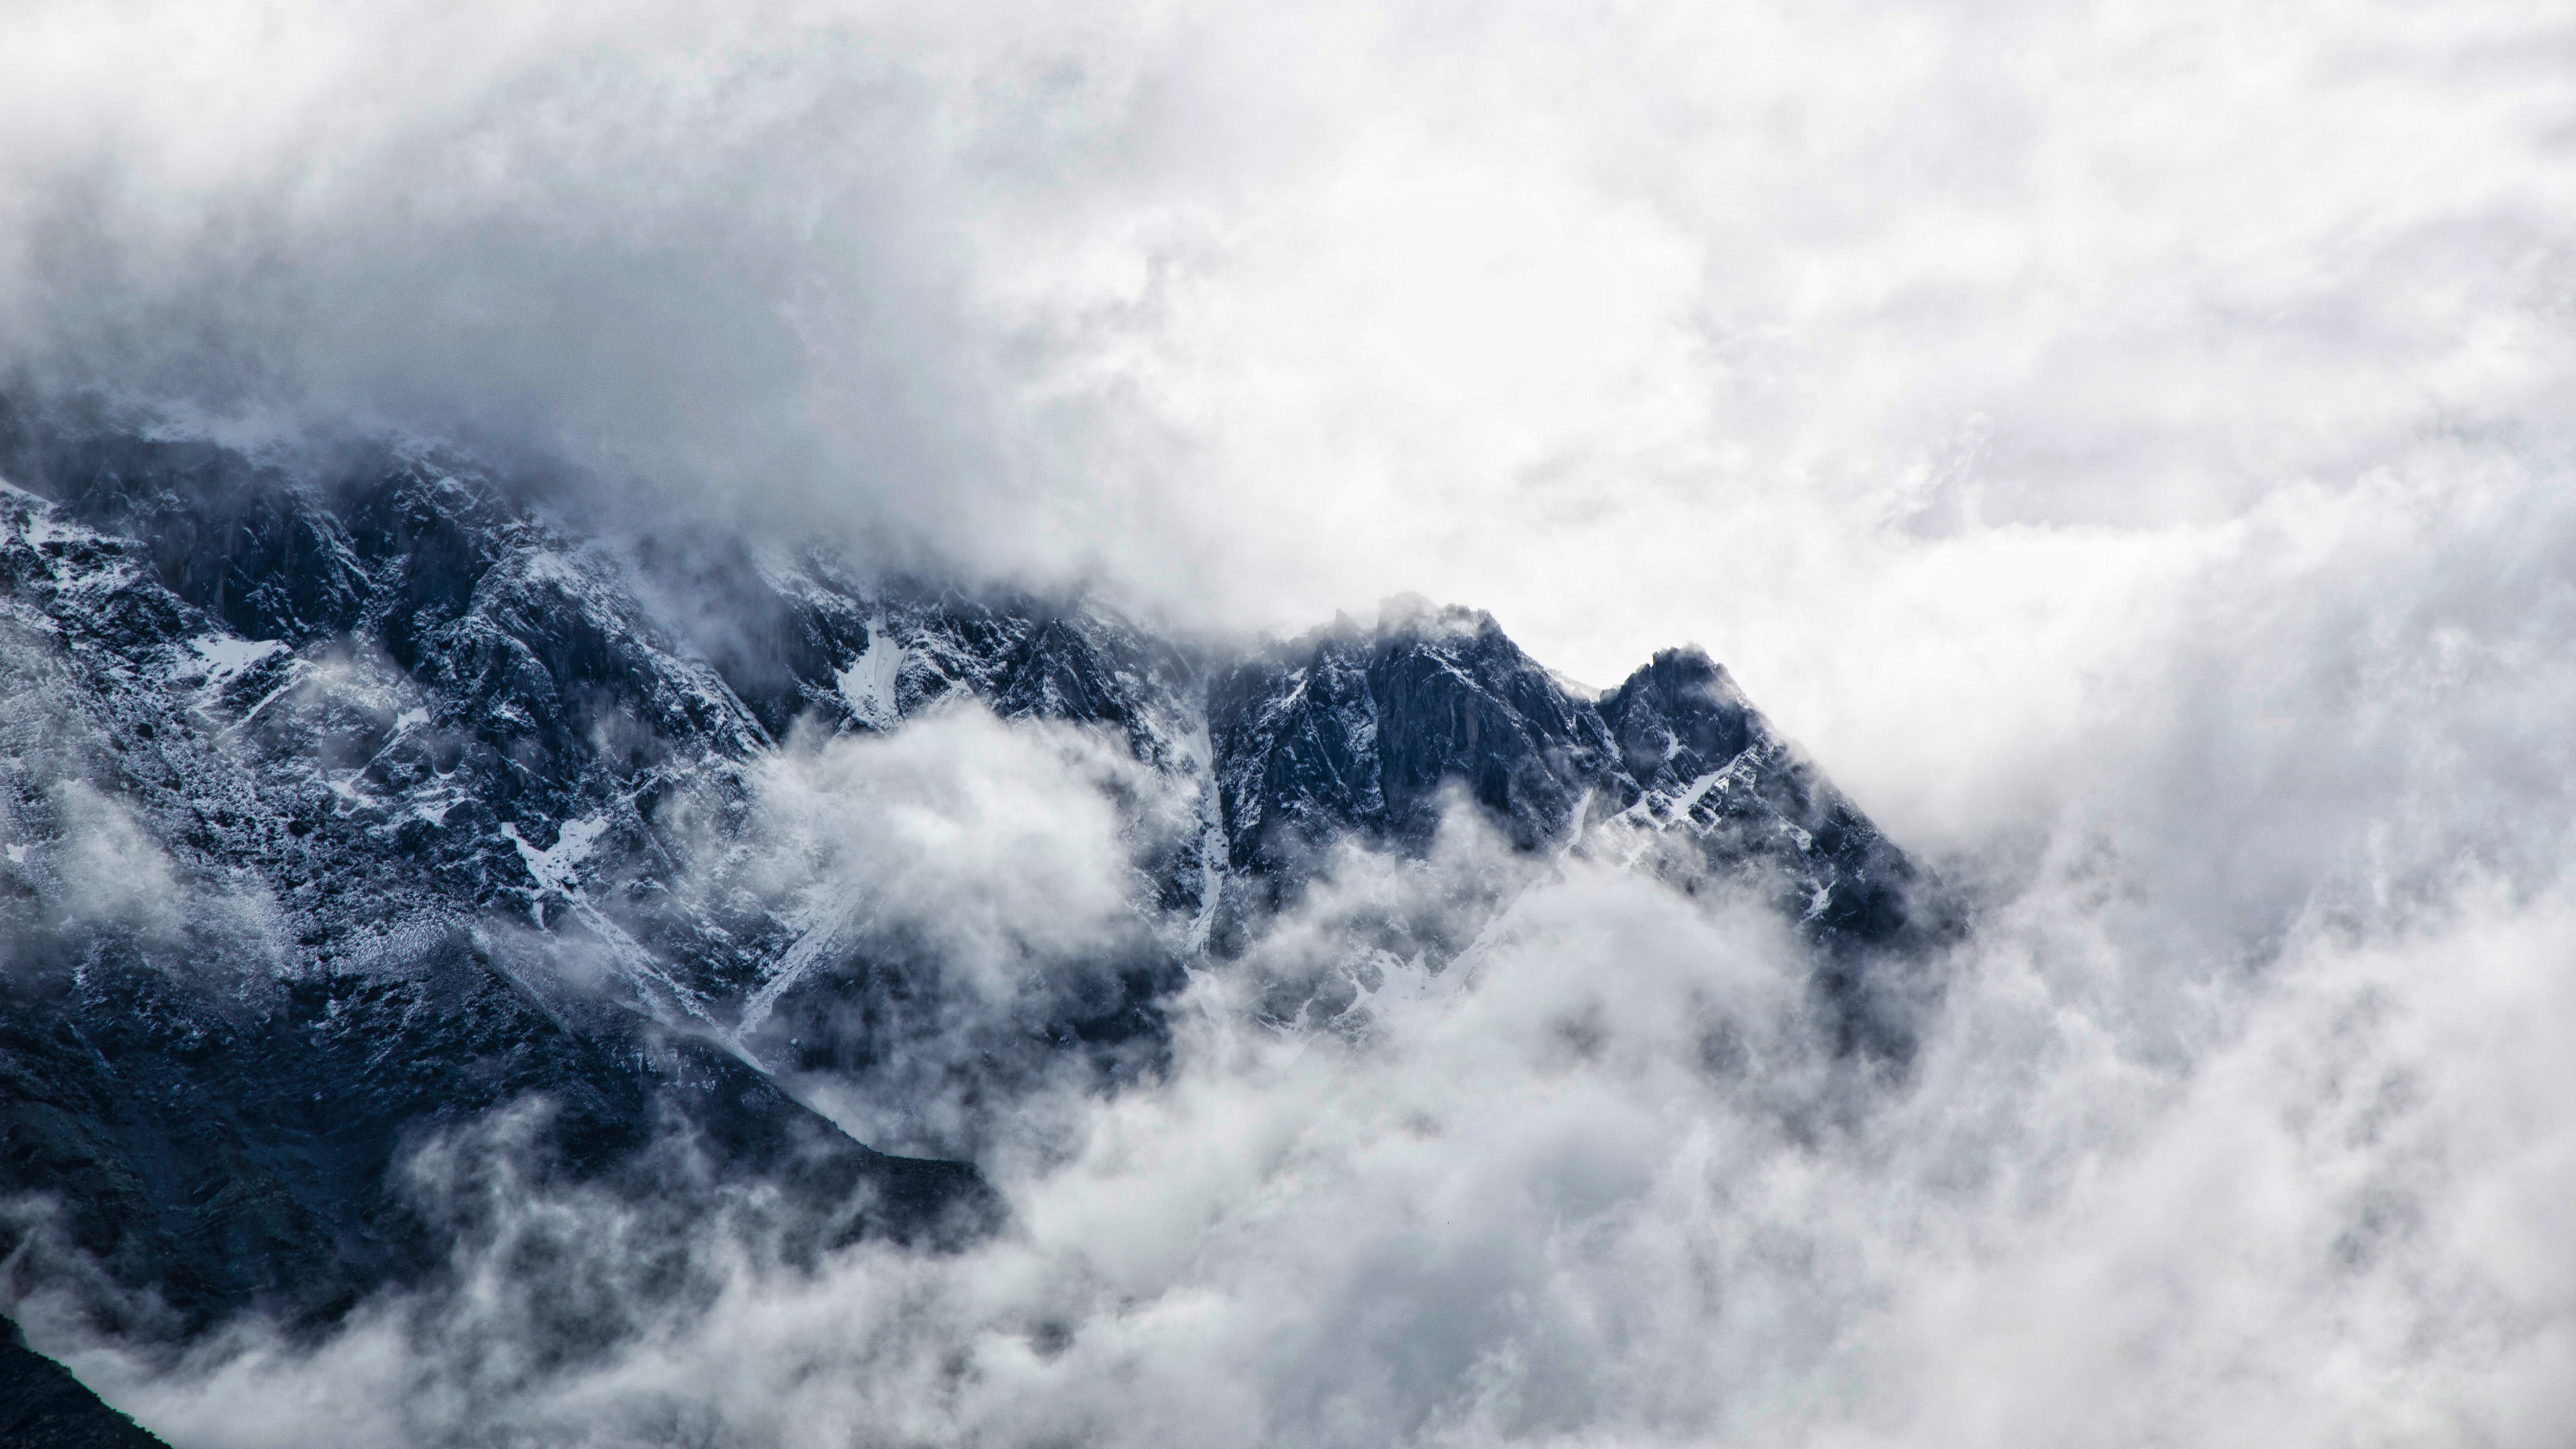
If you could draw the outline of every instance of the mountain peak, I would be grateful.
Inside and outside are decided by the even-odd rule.
[[[1377,632],[1380,637],[1437,639],[1442,637],[1500,635],[1501,629],[1490,612],[1453,603],[1437,604],[1419,593],[1403,592],[1385,598],[1379,605]]]
[[[969,1167],[882,1155],[806,1104],[805,1084],[827,1080],[841,1100],[892,1100],[942,1072],[986,1115],[1075,1062],[1107,1089],[1159,1069],[1180,984],[1255,939],[1347,850],[1418,856],[1463,811],[1530,863],[1576,852],[1777,905],[1818,950],[1819,980],[1856,1046],[1901,1050],[1902,1032],[1870,993],[1881,959],[1923,939],[1937,893],[1848,799],[1774,733],[1721,667],[1696,648],[1665,650],[1607,694],[1574,687],[1527,655],[1486,611],[1395,595],[1376,617],[1238,651],[1172,641],[1104,610],[865,575],[811,554],[709,544],[682,560],[570,538],[473,460],[385,447],[294,466],[197,438],[21,429],[10,465],[35,492],[0,499],[0,822],[12,830],[0,916],[24,968],[0,982],[0,1058],[54,1101],[134,1100],[121,1124],[78,1126],[68,1108],[28,1128],[43,1149],[0,1163],[0,1190],[48,1190],[141,1286],[169,1286],[199,1323],[254,1302],[327,1317],[437,1256],[392,1183],[399,1151],[433,1127],[545,1098],[567,1172],[633,1186],[657,1134],[676,1124],[738,1172],[803,1183],[819,1239],[965,1232],[995,1209]],[[1130,822],[1137,926],[1089,956],[1033,966],[959,1043],[946,967],[917,934],[868,932],[866,902],[789,894],[739,863],[758,854],[761,792],[788,741],[848,736],[859,754],[957,703],[1114,739],[1183,806]],[[65,901],[99,838],[210,903],[163,936],[122,936]],[[974,1153],[973,1112],[906,1126],[874,1145],[954,1159]],[[205,1205],[186,1185],[230,1173],[249,1186]],[[270,1200],[299,1205],[283,1229],[255,1217]],[[316,1148],[315,1102],[332,1103],[328,1151]]]

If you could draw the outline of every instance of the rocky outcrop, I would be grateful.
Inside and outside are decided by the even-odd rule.
[[[1956,927],[1915,866],[1751,707],[1724,669],[1695,648],[1664,651],[1615,689],[1596,697],[1566,683],[1514,646],[1487,613],[1399,603],[1370,631],[1346,623],[1221,671],[1210,686],[1208,705],[1229,858],[1250,871],[1293,878],[1320,851],[1355,834],[1400,849],[1420,849],[1440,820],[1447,791],[1463,793],[1521,848],[1653,851],[1676,882],[1693,888],[1712,876],[1771,891],[1813,937],[1838,952],[1935,940]]]

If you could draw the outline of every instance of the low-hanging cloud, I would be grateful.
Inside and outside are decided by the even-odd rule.
[[[1000,1001],[1018,988],[1031,964],[1116,953],[1151,894],[1133,859],[1157,834],[1196,820],[1187,800],[1172,808],[1173,785],[1094,732],[1039,722],[1007,727],[976,704],[944,709],[889,737],[866,735],[813,740],[762,762],[755,783],[760,810],[744,872],[818,931],[856,942],[874,937],[917,938],[974,996]]]
[[[742,1001],[736,1037],[857,1138],[887,1151],[969,1158],[1042,1130],[1046,1097],[1032,1083],[1101,1063],[1067,1060],[1044,1039],[1047,1025],[1124,991],[1121,974],[1171,963],[1176,929],[1152,918],[1159,883],[1150,870],[1160,848],[1200,826],[1188,787],[1138,763],[1120,742],[1077,727],[1032,720],[1005,726],[979,704],[951,702],[890,735],[801,736],[753,770],[753,816],[700,850],[710,864],[687,887],[711,897],[747,892],[786,922],[794,936],[765,980]]]
[[[1387,963],[1365,995],[1366,1031],[1286,1034],[1229,1008],[1224,976],[1199,982],[1170,1077],[1071,1112],[1073,1150],[993,1162],[1016,1213],[1005,1237],[948,1259],[861,1248],[804,1273],[721,1221],[694,1224],[690,1264],[711,1286],[683,1302],[631,1289],[637,1332],[613,1354],[531,1374],[528,1318],[558,1272],[594,1292],[652,1240],[614,1198],[511,1198],[473,1294],[372,1308],[319,1352],[243,1334],[157,1375],[102,1349],[72,1361],[181,1443],[1173,1443],[1981,1443],[2032,1436],[2065,1443],[2547,1443],[2566,1420],[2562,1364],[2576,1264],[2548,1220],[2576,1158],[2544,1107],[2574,1085],[2556,1041],[2576,1004],[2558,964],[2575,906],[2562,886],[2531,898],[2483,878],[2367,937],[2322,921],[2301,926],[2261,974],[2206,981],[2192,1019],[2159,1023],[2117,994],[2137,960],[2109,945],[2098,871],[2072,870],[2002,905],[1960,973],[1908,1087],[1853,1076],[1803,1018],[1797,956],[1763,912],[1687,901],[1639,876],[1572,860],[1526,886],[1445,972]],[[530,1236],[575,1247],[567,1261],[496,1254]]]

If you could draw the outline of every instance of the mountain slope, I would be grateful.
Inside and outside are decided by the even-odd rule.
[[[108,1406],[64,1368],[29,1349],[15,1322],[0,1316],[0,1440],[19,1449],[159,1449],[163,1442]]]

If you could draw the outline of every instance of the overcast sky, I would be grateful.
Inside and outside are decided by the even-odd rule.
[[[903,1291],[958,1335],[1021,1313],[1074,1257],[1122,1337],[920,1420],[1007,1437],[1062,1423],[1077,1366],[1101,1421],[1227,1433],[1226,1385],[1256,1399],[1357,1370],[1301,1318],[1354,1251],[1447,1265],[1385,1290],[1422,1326],[1522,1292],[1520,1353],[1636,1395],[1631,1438],[1738,1428],[1765,1442],[2140,1442],[2177,1405],[2176,1442],[2564,1442],[2576,1258],[2540,1224],[2576,1185],[2565,1101],[2576,542],[2568,405],[2576,400],[2576,19],[2506,0],[1467,5],[142,3],[12,0],[0,49],[0,346],[34,377],[129,389],[248,436],[316,424],[453,430],[557,451],[629,494],[979,574],[1097,587],[1147,612],[1220,627],[1299,628],[1403,590],[1485,607],[1542,660],[1605,686],[1668,643],[1701,642],[1896,835],[1984,893],[1988,926],[1927,1089],[1886,1139],[1810,1161],[1712,1099],[1677,1139],[1653,1070],[1585,1077],[1594,1142],[1545,1149],[1463,1128],[1420,1181],[1384,1103],[1471,1082],[1544,1122],[1545,1035],[1511,1012],[1638,955],[1618,933],[1662,909],[1602,880],[1563,884],[1477,1016],[1424,1016],[1401,1061],[1249,1065],[1215,1048],[1099,1126],[1100,1141],[1180,1145],[1007,1182],[1039,1245]],[[1389,1228],[1436,1184],[1573,1180],[1641,1185],[1642,1215],[1541,1263],[1507,1250],[1556,1221],[1533,1188],[1462,1237]],[[1305,1226],[1166,1263],[1118,1213],[1235,1211],[1251,1201]],[[940,1337],[865,1282],[795,1289],[783,1333]],[[1183,1161],[1320,1121],[1292,1189]],[[1688,1239],[1746,1244],[1724,1312],[1667,1302]],[[1676,1139],[1753,1163],[1744,1200],[1703,1201],[1665,1177]],[[1771,1366],[1735,1398],[1655,1355],[1697,1334]],[[1234,1358],[1209,1362],[1136,1303],[1200,1306]],[[838,1367],[874,1414],[919,1365],[898,1353]],[[278,1382],[248,1372],[174,1408],[216,1426]],[[1691,962],[1762,957],[1704,921],[1671,926]],[[1393,1387],[1339,1441],[1423,1421]],[[2358,1221],[2413,1223],[2375,1258]],[[1758,1244],[1841,1265],[1802,1279]]]

